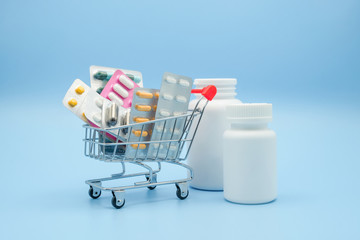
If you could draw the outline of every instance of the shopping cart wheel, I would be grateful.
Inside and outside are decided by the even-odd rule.
[[[153,174],[153,180],[150,182],[155,183],[157,182],[156,175],[157,174]],[[148,186],[149,191],[150,190],[153,190],[157,187],[155,186]],[[148,176],[146,176],[147,181],[149,181],[150,177]]]
[[[90,197],[94,199],[96,199],[100,197],[101,195],[101,190],[99,189],[94,190],[94,189],[91,185],[90,188],[88,192]]]
[[[175,184],[177,189],[176,194],[179,199],[183,200],[187,198],[189,194],[187,183],[186,182],[184,183],[177,183]]]
[[[114,192],[113,190],[112,195],[113,193],[113,197],[111,201],[111,202],[114,208],[118,209],[122,208],[125,204],[124,191],[118,191]]]

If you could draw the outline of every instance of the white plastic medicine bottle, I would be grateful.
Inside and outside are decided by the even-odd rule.
[[[188,163],[193,169],[194,178],[190,183],[191,186],[199,189],[208,190],[223,190],[223,159],[222,140],[224,131],[231,126],[226,119],[226,106],[230,104],[241,103],[241,100],[235,99],[236,93],[236,88],[237,80],[233,78],[216,78],[212,79],[194,79],[195,88],[200,89],[209,85],[215,85],[217,89],[217,93],[214,99],[209,102],[205,110],[188,156]],[[191,101],[189,105],[189,109],[193,109],[202,95],[196,95],[197,98]]]
[[[231,128],[225,131],[223,138],[224,174],[224,198],[232,202],[247,204],[256,204],[269,202],[274,200],[277,195],[277,181],[276,158],[276,135],[274,131],[268,128],[268,124],[272,119],[272,104],[260,103],[256,104],[241,104],[229,105],[226,109],[228,120],[231,124]]]

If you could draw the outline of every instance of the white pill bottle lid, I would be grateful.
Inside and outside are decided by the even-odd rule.
[[[197,89],[201,89],[209,85],[215,85],[217,89],[217,93],[214,99],[233,99],[237,95],[236,90],[237,79],[235,78],[197,78],[199,79],[194,79],[194,83]],[[201,98],[201,95],[196,96]]]
[[[227,118],[230,123],[259,123],[270,122],[272,119],[272,104],[266,103],[242,103],[240,104],[231,104],[226,107],[226,112]]]

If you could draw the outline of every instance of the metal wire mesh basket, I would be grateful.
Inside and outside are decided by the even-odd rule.
[[[193,93],[200,93],[204,96],[199,99],[193,110],[189,110],[186,114],[149,121],[142,123],[137,123],[114,128],[105,129],[95,128],[88,125],[84,125],[85,131],[85,156],[107,162],[120,162],[124,171],[120,172],[109,177],[89,180],[85,182],[90,185],[89,196],[95,199],[101,196],[101,190],[112,191],[113,196],[112,205],[116,208],[121,208],[125,203],[125,190],[134,188],[147,187],[151,190],[160,185],[171,184],[175,184],[177,190],[176,195],[181,199],[185,199],[188,195],[188,183],[193,177],[192,169],[187,165],[180,162],[186,159],[189,152],[203,114],[208,102],[212,100],[216,93],[216,89],[213,85],[201,90],[192,90]],[[161,162],[173,164],[185,168],[188,172],[186,178],[157,182],[157,175],[161,170]],[[131,185],[112,187],[105,187],[101,184],[106,181],[140,176],[145,176],[146,181],[135,182]],[[160,136],[157,140],[141,141],[143,135],[144,129],[153,129],[154,126],[160,126]],[[143,167],[147,171],[131,174],[125,174],[125,163],[130,163]],[[140,130],[138,139],[130,136],[134,129]],[[157,163],[158,168],[154,169],[144,162],[153,162]],[[132,156],[127,152],[132,147]],[[166,138],[164,133],[165,129],[168,129]],[[154,147],[155,151],[150,152],[151,147]],[[179,133],[175,134],[177,128]],[[143,144],[144,148],[139,150]],[[142,150],[147,148],[147,152]],[[181,126],[180,131],[177,127]]]

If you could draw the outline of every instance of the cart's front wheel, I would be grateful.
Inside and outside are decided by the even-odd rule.
[[[99,189],[94,190],[94,189],[91,185],[90,188],[88,192],[90,197],[94,199],[96,199],[100,197],[101,195],[101,190]]]
[[[122,208],[125,204],[125,199],[117,199],[114,195],[111,202],[114,208],[115,207],[117,209],[118,209]]]
[[[181,184],[176,184],[177,191],[176,192],[177,197],[182,200],[186,199],[188,197],[189,193],[187,186],[185,185],[187,187],[182,186],[178,186]]]
[[[120,190],[118,191],[112,191],[113,197],[111,201],[112,205],[117,209],[119,209],[123,207],[125,203],[125,192],[124,190]]]

